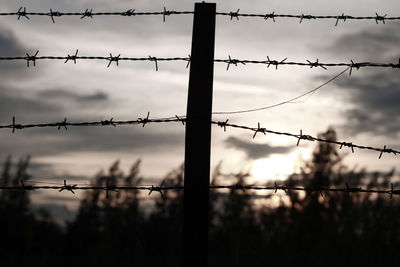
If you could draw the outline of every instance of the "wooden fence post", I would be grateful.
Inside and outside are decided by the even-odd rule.
[[[208,243],[209,197],[210,166],[211,124],[214,58],[215,28],[216,3],[195,3],[193,28],[190,73],[188,93],[185,145],[184,201],[183,236],[183,266],[187,267],[192,266],[208,266]]]

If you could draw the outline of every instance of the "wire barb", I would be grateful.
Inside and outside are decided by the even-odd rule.
[[[33,66],[36,66],[37,54],[38,56],[39,50],[37,50],[35,54],[36,55],[30,56],[27,52],[26,55],[25,59],[27,62],[27,67],[31,66],[29,64],[30,60],[33,64]]]
[[[57,11],[53,12],[51,8],[50,11],[50,13],[48,13],[48,17],[49,15],[52,21],[54,25],[55,24],[55,20],[54,17],[61,17],[62,15],[61,13]]]
[[[16,132],[15,131],[15,129],[19,130],[24,128],[23,127],[21,124],[16,124],[16,120],[14,116],[13,116],[11,128],[12,128],[12,133]]]
[[[148,112],[146,118],[142,119],[143,118],[139,118],[138,121],[139,124],[142,124],[142,128],[143,127],[148,123],[150,122],[149,118],[150,112]]]
[[[388,150],[386,147],[386,145],[384,145],[384,147],[380,152],[379,159],[381,159],[383,153],[389,153],[387,154],[394,153],[392,154],[397,155],[398,152],[394,150],[389,148]]]
[[[67,119],[65,118],[63,122],[57,123],[58,125],[58,129],[59,131],[61,127],[64,127],[67,132]]]
[[[323,65],[324,64],[319,63],[318,59],[316,59],[316,62],[312,62],[308,60],[307,59],[308,64],[309,62],[310,68],[316,67],[320,67],[326,70],[328,69]]]
[[[73,56],[72,54],[72,56],[68,54],[66,59],[64,63],[66,63],[70,60],[71,60],[75,63],[73,64],[76,64],[76,61],[79,49],[78,51],[78,48]]]
[[[267,14],[264,16],[264,20],[269,20],[267,19],[272,18],[273,22],[277,22],[275,20],[275,12],[271,12],[273,13]]]
[[[347,16],[342,13],[343,14],[339,16],[338,15],[336,19],[335,28],[338,24],[339,20],[344,20],[342,21],[346,22]]]
[[[165,5],[163,8],[163,14],[162,12],[163,16],[163,22],[167,21],[166,20],[166,16],[169,16],[173,13],[171,11],[167,10],[166,9]]]
[[[352,151],[353,154],[354,152],[354,144],[353,146],[352,142],[342,142],[340,145],[339,149],[340,149],[344,146],[346,147],[350,147]]]
[[[286,194],[287,192],[287,187],[285,185],[281,186],[278,186],[276,182],[274,182],[275,191],[273,192],[277,193],[278,190],[283,190]]]
[[[158,70],[158,62],[156,57],[152,57],[150,56],[148,57],[149,61],[154,61],[155,62],[155,66],[157,72]]]
[[[136,14],[135,13],[135,9],[130,9],[126,11],[121,15],[124,16],[135,16]]]
[[[236,190],[242,190],[244,194],[246,192],[245,189],[245,188],[242,184],[238,183],[237,183],[231,186],[232,192],[233,194],[235,191]]]
[[[185,119],[181,118],[177,115],[175,115],[176,119],[182,123],[182,125],[185,125]]]
[[[224,132],[226,132],[226,127],[229,120],[230,119],[226,119],[226,121],[225,122],[219,121],[218,120],[217,125],[224,129]]]
[[[288,59],[286,58],[279,62],[276,60],[272,60],[268,57],[270,56],[267,56],[267,62],[266,60],[267,68],[271,67],[269,66],[271,65],[275,65],[277,71],[278,67],[278,65],[284,64],[284,62]]]
[[[300,20],[299,24],[300,23],[302,23],[303,19],[309,19],[307,20],[315,19],[317,18],[311,15],[306,15],[302,14]]]
[[[298,135],[298,139],[296,147],[297,145],[298,147],[301,139],[310,141],[314,141],[314,138],[312,136],[308,135],[304,135],[302,134],[302,130],[300,130],[300,134]]]
[[[30,191],[34,191],[35,187],[34,189],[34,186],[30,185],[25,185],[23,179],[20,179],[20,187],[22,192]]]
[[[112,117],[110,120],[103,120],[105,121],[101,120],[101,125],[111,125],[115,127],[117,127],[114,122],[113,119]]]
[[[379,21],[382,21],[383,24],[385,24],[385,19],[387,16],[387,14],[386,14],[383,16],[378,15],[378,13],[374,13],[376,14],[376,19],[375,17],[376,24],[379,24]]]
[[[232,12],[228,13],[230,14],[230,20],[234,19],[232,18],[237,18],[235,19],[239,20],[239,13],[240,9],[239,8],[236,12]]]
[[[346,181],[345,183],[345,187],[346,185],[345,192],[347,192],[348,197],[350,197],[350,193],[357,193],[362,191],[361,186],[360,188],[356,188],[352,187],[354,188],[349,187],[349,185]]]
[[[18,15],[18,19],[19,21],[21,17],[25,17],[27,19],[31,19],[27,16],[26,7],[20,7],[16,14]]]
[[[109,197],[109,191],[111,191],[118,192],[117,187],[117,186],[111,184],[110,179],[107,179],[106,183],[106,187],[104,189],[106,192],[106,199],[110,198]]]
[[[163,185],[165,181],[164,179],[161,184],[159,185],[161,186],[157,186],[151,185],[151,189],[150,187],[148,195],[151,195],[152,192],[159,192],[162,198],[163,199],[164,199],[164,195],[162,191],[163,189]]]
[[[108,58],[109,62],[107,66],[107,68],[109,68],[112,62],[116,62],[116,65],[119,66],[120,54],[117,56],[113,57],[111,53],[110,52],[110,57]]]
[[[64,190],[72,192],[74,194],[76,193],[72,190],[74,190],[78,189],[76,184],[74,185],[68,185],[66,184],[66,180],[64,180],[64,185],[60,188],[59,192],[62,192]]]
[[[232,59],[230,55],[228,55],[229,59],[227,60],[226,61],[227,65],[227,69],[226,70],[228,71],[231,64],[235,65],[237,68],[237,64],[240,63],[244,65],[246,65],[243,61],[236,59]]]
[[[93,18],[92,8],[89,12],[89,9],[86,9],[82,15],[81,19],[85,18],[86,17],[94,19]]]
[[[187,62],[186,69],[190,66],[191,60],[191,56],[192,55],[188,54],[188,59],[186,59]],[[400,58],[399,61],[400,63]]]
[[[258,121],[258,125],[256,129],[252,129],[254,130],[253,140],[254,139],[257,133],[260,132],[264,134],[265,136],[266,134],[266,128],[262,128],[261,129],[260,124]],[[227,126],[227,121],[226,124]]]
[[[356,68],[358,71],[359,69],[362,65],[359,63],[354,63],[352,59],[351,61],[350,68],[349,76],[351,76],[353,68]]]

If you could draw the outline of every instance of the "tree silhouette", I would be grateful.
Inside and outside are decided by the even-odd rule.
[[[209,266],[264,266],[268,265],[291,266],[376,266],[396,264],[397,260],[394,256],[400,247],[400,221],[397,215],[400,211],[399,198],[365,193],[313,192],[301,192],[293,191],[255,195],[238,187],[229,191],[211,191],[210,200]],[[77,216],[63,228],[57,225],[45,210],[33,214],[29,206],[29,192],[14,191],[0,191],[0,226],[3,231],[0,249],[1,266],[181,266],[183,190],[155,192],[148,196],[136,191],[87,191],[81,201]],[[347,183],[350,187],[365,186],[372,188],[386,187],[395,182],[395,169],[385,173],[369,173],[362,169],[350,169],[343,164],[343,158],[333,144],[317,142],[311,160],[304,163],[300,173],[290,175],[283,183],[288,186],[330,187],[343,186]],[[140,159],[133,164],[128,174],[122,172],[117,161],[112,164],[107,172],[100,171],[93,180],[93,185],[111,187],[120,185],[133,186],[144,183],[140,174]],[[10,156],[4,163],[0,184],[4,186],[19,185],[21,178],[27,182],[31,177],[28,172],[29,157],[21,160],[14,167]],[[165,176],[164,186],[183,186],[184,169],[182,165]],[[248,173],[240,172],[233,175],[232,184],[247,184]],[[211,185],[218,185],[222,176],[220,162],[212,173]],[[325,139],[336,140],[336,133],[332,128],[319,135]],[[267,184],[273,186],[275,182],[271,181]],[[276,203],[271,205],[261,203]]]

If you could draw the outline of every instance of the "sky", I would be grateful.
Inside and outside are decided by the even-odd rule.
[[[118,67],[113,63],[108,69],[106,61],[81,61],[77,63],[57,61],[38,61],[35,67],[26,68],[26,62],[0,62],[0,125],[10,124],[14,115],[19,123],[57,122],[66,118],[70,121],[129,120],[146,116],[147,112],[154,118],[185,114],[189,73],[185,62],[159,62],[159,71],[155,71],[154,62],[120,62]],[[156,181],[184,162],[184,127],[178,123],[166,124],[150,124],[145,127],[131,126],[93,128],[71,127],[67,131],[50,128],[22,130],[12,134],[10,130],[1,130],[0,163],[10,154],[15,159],[28,155],[32,155],[32,172],[37,180],[58,182],[64,179],[86,183],[101,169],[106,169],[116,160],[120,160],[122,169],[127,170],[138,158],[142,159],[142,174],[151,181]],[[332,126],[337,132],[339,140],[365,145],[400,149],[398,142],[400,126],[399,120],[400,76],[397,69],[364,68],[349,74],[345,74],[316,92],[293,103],[258,112],[235,115],[217,115],[213,119],[255,127],[259,121],[263,127],[278,131],[307,134],[315,136]],[[400,57],[399,43],[400,39],[399,23],[392,21],[377,24],[373,21],[342,21],[335,27],[335,20],[300,21],[278,17],[275,22],[261,18],[243,18],[239,20],[217,15],[215,57],[263,60],[268,58],[303,62],[307,61],[334,62],[366,61],[388,63],[397,63]],[[162,21],[162,16],[108,17],[96,17],[92,19],[73,17],[58,17],[54,25],[48,17],[32,17],[28,20],[14,17],[0,17],[0,56],[22,56],[40,51],[39,55],[65,56],[79,50],[79,55],[106,56],[110,54],[131,57],[185,57],[191,52],[192,15],[173,15]],[[313,68],[293,66],[281,66],[277,69],[260,65],[245,65],[231,66],[227,72],[225,64],[216,63],[214,69],[214,88],[213,111],[231,111],[269,106],[293,98],[318,86],[344,70],[344,68]],[[222,161],[222,171],[227,174],[245,170],[253,173],[252,182],[282,179],[297,170],[310,157],[314,143],[304,141],[296,148],[296,139],[268,134],[252,138],[252,133],[235,129],[224,130],[214,125],[212,131],[212,168]],[[216,1],[219,13],[239,10],[244,13],[274,13],[296,14],[374,16],[376,11],[379,15],[400,16],[400,4],[397,0],[375,1],[370,0],[336,1],[323,2],[315,0],[251,1],[251,5],[236,1]],[[0,4],[0,12],[15,12],[21,5],[33,12],[62,11],[81,12],[88,8],[94,11],[162,11],[164,5],[168,10],[193,11],[195,1],[153,1],[57,0],[18,1],[4,0]],[[387,171],[397,166],[397,156],[386,154],[378,161],[379,153],[356,150],[354,155],[344,148],[345,163],[352,168],[366,167],[368,171]],[[41,195],[41,203],[53,203],[54,195]]]

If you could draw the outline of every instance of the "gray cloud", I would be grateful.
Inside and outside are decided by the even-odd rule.
[[[39,96],[46,99],[57,100],[61,100],[65,101],[66,99],[81,102],[89,102],[104,101],[109,100],[109,96],[103,92],[99,91],[96,92],[92,94],[83,95],[79,94],[69,91],[61,89],[57,90],[46,90],[39,92]]]
[[[400,34],[398,30],[400,23],[391,23],[378,28],[369,28],[366,30],[361,31],[357,33],[348,34],[344,35],[333,43],[331,47],[329,47],[328,52],[335,56],[341,55],[346,58],[366,60],[376,61],[379,60],[386,60],[400,57],[399,56],[398,51],[398,45],[400,41]]]
[[[30,129],[18,131],[13,135],[8,131],[4,130],[0,147],[0,156],[4,157],[11,153],[15,155],[31,154],[36,156],[60,155],[70,152],[106,152],[111,151],[156,152],[163,148],[183,147],[183,134],[174,133],[168,126],[163,126],[166,130],[170,129],[171,133],[167,134],[157,131],[151,125],[144,130],[140,127],[104,127],[100,129],[95,127],[79,128],[70,127],[67,132],[58,130],[54,128]],[[19,74],[25,77],[26,66],[19,64],[13,65],[8,62],[0,66],[0,113],[1,124],[11,123],[12,116],[16,117],[18,123],[32,123],[61,121],[68,113],[69,120],[82,121],[91,118],[99,119],[97,113],[112,102],[109,95],[99,90],[93,93],[77,93],[73,91],[61,88],[57,89],[46,89],[36,92],[29,88],[18,88],[5,82],[5,78],[12,80],[19,78]],[[3,55],[23,54],[24,50],[12,33],[0,28],[0,50]],[[82,105],[84,105],[86,114],[82,115]]]
[[[13,32],[4,29],[0,29],[0,45],[1,49],[0,52],[0,56],[19,55],[24,52],[24,47],[20,44],[12,33]]]
[[[30,154],[37,156],[59,155],[70,152],[106,152],[111,151],[156,152],[166,148],[183,147],[183,134],[176,133],[167,125],[163,125],[163,131],[170,129],[171,133],[166,134],[155,129],[152,124],[144,128],[136,126],[102,127],[69,127],[67,132],[63,129],[59,131],[55,128],[44,128],[24,129],[13,134],[9,131],[3,130],[3,140],[9,140],[9,142],[0,142],[0,156],[4,157],[9,153],[18,154]],[[82,118],[79,107],[84,104],[86,109],[92,108],[88,114],[89,120],[99,120],[95,113],[111,102],[108,95],[102,92],[84,95],[61,89],[57,90],[45,90],[38,93],[29,93],[29,90],[16,89],[10,90],[3,88],[0,92],[0,121],[4,124],[11,123],[12,115],[16,117],[18,123],[32,123],[61,121],[66,112],[73,110],[72,117],[67,117],[72,121],[87,121],[88,117]]]
[[[10,90],[4,85],[0,85],[0,121],[4,122],[11,121],[11,117],[14,116],[20,119],[25,120],[33,119],[38,117],[42,118],[44,117],[48,117],[52,114],[62,113],[62,108],[52,103],[43,101],[33,96],[28,96],[24,91],[15,89]]]
[[[400,76],[397,69],[364,69],[360,71],[354,71],[352,76],[346,79],[340,79],[335,82],[338,87],[346,93],[353,107],[345,112],[345,116],[348,121],[344,128],[349,134],[368,133],[390,135],[397,135],[400,129],[400,107],[399,103],[400,95]],[[359,61],[386,62],[390,62],[397,63],[400,55],[398,45],[400,42],[400,33],[398,30],[399,24],[394,23],[382,28],[365,30],[356,34],[346,35],[337,40],[329,49],[331,53],[348,56]]]
[[[396,70],[389,69],[378,73],[366,75],[361,78],[354,77],[351,79],[342,81],[337,83],[340,87],[350,91],[350,95],[355,107],[344,113],[349,121],[347,129],[353,134],[366,132],[380,134],[398,134],[400,127],[400,107],[399,103],[400,95],[400,77]]]
[[[0,57],[15,56],[25,55],[26,50],[22,44],[18,41],[13,33],[9,30],[0,27]],[[14,79],[18,77],[20,78],[24,76],[20,70],[25,66],[20,62],[14,61],[15,62],[0,61],[0,85],[6,80],[10,80]]]
[[[267,144],[257,144],[252,142],[248,142],[241,140],[238,138],[231,136],[225,140],[225,144],[229,147],[237,149],[242,151],[246,153],[247,157],[250,159],[256,159],[270,156],[272,154],[285,154],[291,151],[293,147],[275,146],[271,146]]]
[[[21,121],[51,120],[65,116],[65,112],[71,113],[71,107],[84,105],[88,108],[101,109],[103,104],[111,101],[108,95],[100,91],[90,94],[83,95],[62,89],[56,90],[45,90],[37,93],[33,93],[28,90],[14,88],[0,83],[0,121],[5,122],[10,121],[12,116],[16,117]],[[72,109],[73,111],[77,109]]]
[[[100,152],[125,151],[140,153],[149,151],[154,153],[175,147],[183,147],[184,141],[184,134],[175,133],[171,133],[167,135],[154,130],[144,129],[139,126],[120,126],[118,127],[101,127],[101,129],[97,127],[71,127],[66,131],[63,129],[59,131],[55,128],[35,129],[29,129],[18,131],[13,135],[12,142],[7,142],[0,144],[1,151],[10,152],[9,151],[31,153],[35,157],[39,156],[58,155],[71,152]]]

